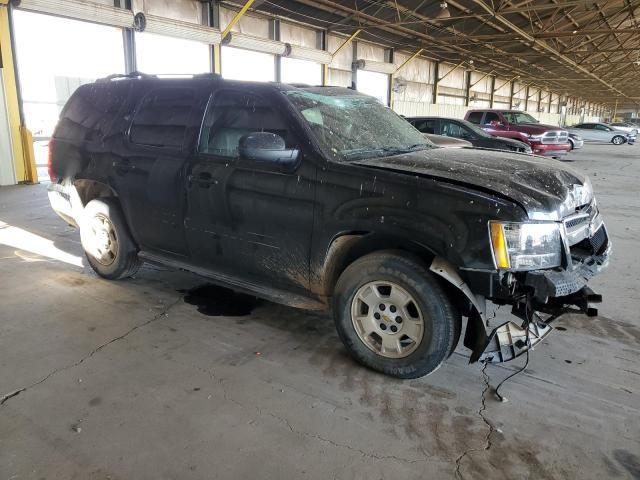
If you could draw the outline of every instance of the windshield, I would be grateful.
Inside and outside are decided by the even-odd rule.
[[[503,112],[504,117],[507,119],[508,123],[512,124],[529,123],[540,123],[535,118],[528,114],[523,112]]]
[[[405,153],[435,147],[422,134],[405,120],[373,98],[342,88],[329,87],[284,91],[288,98],[306,121],[321,144],[336,158],[346,161]]]
[[[461,123],[470,130],[476,135],[482,137],[494,137],[485,131],[481,129],[481,128],[470,122],[465,120],[460,120]]]

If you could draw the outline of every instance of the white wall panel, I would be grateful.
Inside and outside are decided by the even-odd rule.
[[[460,67],[452,71],[455,67],[455,65],[443,63],[439,64],[439,77],[443,80],[439,80],[439,85],[442,86],[460,89],[464,90],[465,86],[465,77],[466,73],[464,69]],[[446,78],[442,78],[446,76]]]
[[[439,94],[437,99],[437,103],[444,105],[453,105],[464,106],[465,100],[464,98],[460,97]]]
[[[280,41],[309,48],[318,48],[318,36],[317,31],[309,28],[305,28],[297,25],[281,22],[280,25]]]
[[[455,105],[435,104],[419,102],[394,102],[394,110],[401,115],[410,116],[437,116],[464,119],[466,112],[471,108],[463,105]]]
[[[357,45],[358,59],[371,60],[371,61],[384,62],[385,60],[385,49],[377,45],[366,42],[357,41]]]
[[[394,93],[394,102],[400,101],[430,103],[432,102],[433,86],[425,83],[406,82],[406,87],[402,88],[399,92]]]
[[[141,12],[162,17],[199,24],[203,23],[202,11],[201,4],[192,0],[132,0],[132,8],[134,12]]]
[[[328,68],[328,74],[327,85],[334,86],[351,87],[352,83],[352,72],[333,68]]]
[[[496,77],[495,82],[495,86],[497,89],[495,93],[496,96],[508,97],[510,95],[510,91],[511,85],[508,79]]]
[[[471,72],[471,79],[470,84],[473,85],[471,91],[473,92],[486,93],[491,94],[491,88],[492,76],[486,76],[482,78],[485,74],[481,72],[477,72],[473,71],[475,72]]]
[[[435,63],[426,59],[417,57],[412,60],[396,73],[396,76],[401,77],[410,82],[416,82],[428,84],[434,84],[434,67]],[[398,69],[412,54],[401,52],[394,52],[394,63]]]
[[[559,126],[560,124],[561,115],[556,113],[540,112],[534,115],[541,123],[555,126]]]

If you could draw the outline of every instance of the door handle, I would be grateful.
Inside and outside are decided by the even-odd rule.
[[[123,160],[121,161],[114,161],[113,163],[113,167],[118,171],[122,172],[131,171],[135,169],[135,165],[134,165],[128,160]]]
[[[214,183],[213,177],[212,177],[211,173],[207,172],[201,172],[196,175],[191,175],[191,174],[187,176],[187,180],[191,183],[196,183],[200,186],[205,187]]]

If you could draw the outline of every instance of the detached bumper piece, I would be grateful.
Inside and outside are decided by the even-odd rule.
[[[552,327],[542,321],[535,320],[528,323],[528,328],[524,328],[511,321],[505,323],[492,331],[488,338],[488,344],[478,359],[480,362],[499,363],[510,361],[531,349],[552,331]]]
[[[530,296],[513,306],[512,314],[524,321],[519,325],[513,321],[506,322],[496,328],[487,335],[482,321],[479,316],[472,316],[469,320],[464,344],[473,351],[469,363],[480,362],[500,363],[512,360],[531,349],[549,335],[553,329],[550,323],[565,313],[578,313],[590,316],[596,316],[599,311],[590,304],[602,302],[602,297],[587,287],[583,287],[579,291],[566,296],[552,298],[543,304],[538,302]],[[543,320],[538,313],[548,314],[550,316]]]

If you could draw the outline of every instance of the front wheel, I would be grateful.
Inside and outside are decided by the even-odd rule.
[[[339,336],[351,355],[359,362],[372,369],[398,378],[417,378],[431,373],[437,369],[454,349],[460,334],[460,314],[438,282],[418,258],[398,252],[380,252],[367,255],[357,260],[346,269],[337,283],[333,301],[335,323]]]
[[[118,202],[113,198],[102,198],[92,200],[85,206],[80,226],[81,242],[88,261],[93,270],[102,277],[113,280],[133,276],[138,270],[142,263],[138,258],[136,246],[130,234]]]
[[[620,145],[624,143],[625,142],[625,138],[623,136],[617,135],[613,137],[612,142],[615,145]]]

